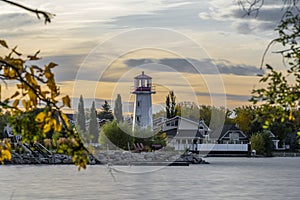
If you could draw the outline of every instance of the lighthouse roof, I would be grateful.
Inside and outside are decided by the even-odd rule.
[[[141,72],[143,73],[139,75],[134,78],[135,79],[151,79],[153,78],[149,76],[144,73],[144,71]]]

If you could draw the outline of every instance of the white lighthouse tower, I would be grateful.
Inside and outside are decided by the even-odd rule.
[[[133,128],[133,129],[137,126],[144,128],[150,127],[152,129],[153,125],[152,112],[152,97],[151,95],[156,93],[155,91],[155,87],[152,86],[152,79],[151,77],[146,75],[143,70],[142,74],[139,75],[134,78],[134,85],[132,89],[131,93],[135,94],[136,96],[134,104]]]

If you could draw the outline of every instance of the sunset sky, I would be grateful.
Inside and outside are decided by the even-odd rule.
[[[46,25],[33,14],[7,4],[0,2],[0,38],[6,40],[10,46],[18,45],[19,50],[27,54],[33,54],[39,49],[43,58],[40,64],[52,61],[59,64],[55,73],[63,94],[69,94],[73,99],[73,107],[77,110],[77,99],[81,93],[86,99],[86,107],[90,106],[91,100],[95,99],[98,107],[106,100],[114,100],[119,92],[122,97],[125,112],[130,111],[130,103],[134,99],[130,92],[130,88],[133,84],[133,78],[143,71],[153,79],[157,92],[153,97],[156,111],[163,108],[166,95],[169,89],[174,91],[179,101],[192,101],[202,104],[221,106],[232,108],[247,104],[253,88],[259,87],[258,75],[262,55],[267,45],[276,35],[274,29],[281,16],[281,1],[265,0],[265,5],[256,18],[245,16],[241,8],[232,1],[224,0],[197,0],[193,1],[169,0],[88,0],[82,1],[76,0],[52,1],[18,0],[22,4],[56,14],[51,23]],[[282,69],[282,62],[280,56],[267,53],[266,62],[271,64],[277,69]],[[271,48],[270,53],[274,50],[276,46]]]

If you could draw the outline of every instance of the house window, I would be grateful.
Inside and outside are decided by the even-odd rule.
[[[233,132],[234,133],[230,133],[230,139],[236,141],[234,140],[239,140],[239,133]]]

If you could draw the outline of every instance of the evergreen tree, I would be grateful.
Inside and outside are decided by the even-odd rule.
[[[118,122],[123,122],[123,118],[122,105],[121,95],[119,94],[118,93],[116,100],[115,99],[114,115],[116,119],[117,122],[120,123]]]
[[[93,143],[96,143],[98,140],[99,135],[98,122],[96,112],[95,106],[95,102],[93,100],[92,106],[90,111],[90,115],[89,130],[89,135],[91,138]]]
[[[176,115],[180,113],[179,109],[181,108],[177,106],[176,105],[176,97],[173,91],[170,91],[166,98],[166,114],[168,119],[171,118],[175,117]]]
[[[105,99],[105,103],[102,106],[102,111],[98,114],[98,118],[102,119],[106,119],[112,121],[114,117],[112,113],[111,108],[107,101]]]
[[[84,107],[84,103],[82,95],[81,94],[80,99],[78,105],[77,121],[77,125],[80,131],[84,133],[85,131],[86,133],[86,123]]]

